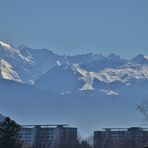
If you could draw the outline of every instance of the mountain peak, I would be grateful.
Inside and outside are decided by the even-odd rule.
[[[144,58],[144,55],[143,54],[139,54],[134,58]]]
[[[11,48],[11,45],[3,42],[1,41],[0,40],[0,45],[5,48]]]
[[[19,53],[19,50],[10,44],[6,43],[2,41],[0,41],[0,49],[1,47],[2,51],[7,53],[8,54],[12,54],[10,53],[16,54],[14,53]]]
[[[132,59],[132,62],[140,64],[144,65],[142,64],[148,64],[148,56],[146,56],[142,54],[138,54],[137,56]]]

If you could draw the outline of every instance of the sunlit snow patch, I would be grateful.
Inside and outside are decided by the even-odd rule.
[[[100,90],[100,93],[107,95],[120,95],[118,93],[112,90]]]

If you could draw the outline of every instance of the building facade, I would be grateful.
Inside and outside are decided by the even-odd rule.
[[[73,146],[77,144],[77,128],[74,128],[68,127],[65,125],[24,125],[26,126],[22,126],[22,128],[20,132],[21,138],[21,139],[23,142],[23,148],[28,148],[32,147],[37,148],[58,148],[75,147]]]
[[[144,148],[144,146],[148,144],[148,129],[144,128],[134,127],[132,127],[127,129],[125,128],[109,128],[103,129],[100,131],[95,131],[94,134],[94,148]]]

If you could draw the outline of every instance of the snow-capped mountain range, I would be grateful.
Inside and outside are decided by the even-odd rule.
[[[142,83],[148,81],[148,57],[144,55],[140,54],[133,58],[129,60],[121,58],[117,55],[111,53],[109,56],[105,56],[98,54],[94,54],[90,53],[86,54],[72,56],[60,55],[54,53],[50,50],[46,49],[34,49],[24,46],[20,46],[17,48],[9,44],[0,41],[0,77],[3,79],[12,80],[21,83],[27,84],[44,89],[50,89],[61,93],[65,92],[69,92],[83,90],[97,90],[103,93],[116,95],[119,94],[112,89],[113,85],[116,84],[127,87],[136,83]]]

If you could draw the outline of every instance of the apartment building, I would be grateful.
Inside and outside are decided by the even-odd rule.
[[[24,148],[28,148],[32,147],[39,148],[60,148],[64,147],[65,148],[71,146],[71,147],[77,144],[77,128],[68,127],[67,125],[24,125],[21,130],[20,132],[21,136],[21,140],[22,140],[24,144],[23,145]]]
[[[144,128],[134,127],[130,127],[132,128],[107,128],[103,129],[100,131],[95,131],[94,134],[94,148],[127,148],[144,148],[148,143],[148,129]]]

